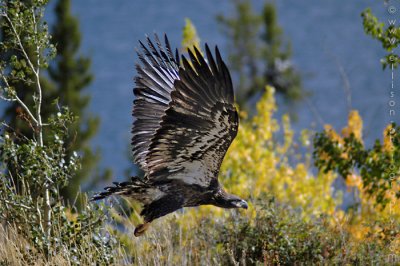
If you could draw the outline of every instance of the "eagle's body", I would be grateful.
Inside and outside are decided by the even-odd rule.
[[[225,208],[247,208],[246,202],[224,191],[218,181],[219,170],[226,152],[238,131],[238,115],[235,107],[232,83],[228,70],[216,47],[216,61],[206,44],[207,63],[202,54],[194,47],[195,54],[189,51],[191,64],[182,55],[182,65],[177,51],[173,57],[167,37],[163,47],[156,35],[156,46],[147,38],[148,48],[141,43],[142,52],[137,52],[142,64],[137,66],[137,70],[133,115],[136,119],[133,124],[132,139],[133,154],[135,161],[145,173],[144,180],[134,176],[130,182],[118,183],[93,197],[93,201],[115,194],[132,198],[142,203],[144,207],[141,213],[146,223],[136,228],[135,235],[141,235],[153,220],[184,207],[191,207],[209,204]]]

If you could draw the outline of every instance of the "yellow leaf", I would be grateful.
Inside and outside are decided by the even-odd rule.
[[[186,52],[190,49],[194,49],[192,48],[195,47],[201,52],[200,45],[200,39],[198,36],[197,31],[194,25],[190,19],[189,18],[185,18],[185,26],[183,27],[182,42],[182,49],[185,53]]]
[[[343,137],[348,137],[353,133],[356,138],[360,141],[362,141],[362,136],[363,122],[361,117],[358,112],[359,111],[353,110],[351,111],[350,112],[348,118],[348,125],[344,128],[342,129],[342,133]]]

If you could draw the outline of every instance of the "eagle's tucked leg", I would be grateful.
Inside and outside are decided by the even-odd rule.
[[[143,224],[138,225],[135,229],[134,234],[137,237],[143,235],[148,228],[149,228],[150,224],[150,222],[146,222]]]
[[[154,220],[161,217],[173,212],[181,208],[182,208],[182,198],[177,195],[167,195],[144,206],[143,210],[141,211],[140,215],[144,217],[144,223],[136,227],[134,233],[135,236],[140,236],[145,233],[145,232],[149,227],[150,223]]]

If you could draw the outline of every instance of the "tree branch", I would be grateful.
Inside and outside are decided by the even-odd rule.
[[[17,101],[27,113],[32,120],[33,120],[36,125],[38,125],[38,121],[37,120],[30,110],[26,105],[18,96],[16,92],[15,93],[13,96],[15,98],[7,98],[2,95],[0,96],[1,98],[2,99],[6,101]],[[8,82],[6,77],[1,73],[1,77],[7,88],[11,88]]]

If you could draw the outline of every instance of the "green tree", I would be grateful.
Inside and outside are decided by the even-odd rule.
[[[12,128],[16,132],[21,135],[31,138],[35,137],[34,133],[31,129],[33,125],[29,123],[29,118],[23,108],[16,102],[10,102],[4,112],[3,117],[7,122],[8,126]],[[20,71],[20,76],[12,79],[8,81],[13,87],[18,94],[18,97],[29,106],[34,105],[34,99],[32,96],[35,91],[34,75],[31,71],[27,71],[22,77],[22,71]],[[19,71],[25,66],[24,54],[18,49],[4,49],[4,46],[0,55],[0,56],[3,61],[7,61],[19,59],[22,59],[22,64],[16,66]],[[54,87],[50,80],[40,74],[39,78],[42,86],[46,88],[42,93],[44,98],[50,98],[54,93]],[[7,38],[10,36],[6,30],[6,26],[3,24],[0,28],[0,40],[3,44],[7,42]],[[36,52],[33,47],[27,46],[25,50],[26,55],[34,61],[36,60]],[[4,8],[11,9],[16,5],[14,1],[5,0],[1,2]],[[50,112],[51,106],[43,106],[41,111],[44,115]],[[23,32],[21,32],[21,39],[24,39]],[[28,1],[22,1],[23,4]],[[4,17],[1,19],[5,20]]]
[[[36,106],[38,96],[39,97],[37,88],[39,83],[41,88],[41,97],[48,99],[53,94],[54,88],[51,82],[42,75],[41,69],[37,69],[37,78],[35,71],[32,71],[32,66],[28,65],[29,61],[25,58],[29,58],[31,62],[36,62],[38,67],[47,66],[47,60],[44,65],[38,63],[38,46],[27,41],[30,32],[21,25],[16,24],[14,28],[10,27],[10,23],[11,19],[7,16],[1,16],[0,34],[1,48],[0,57],[3,63],[4,73],[10,74],[7,80],[3,78],[2,82],[6,85],[5,88],[10,87],[19,100],[11,100],[5,96],[8,104],[4,111],[3,119],[7,121],[7,128],[15,133],[19,137],[14,140],[17,144],[25,138],[40,141],[39,135],[35,134],[38,130],[36,125],[32,121],[32,116],[21,103],[22,101],[27,106]],[[16,1],[7,0],[0,1],[1,7],[4,12],[10,12],[15,10],[16,14],[19,12],[28,12],[30,7],[36,5],[25,1]],[[14,164],[9,164],[7,168],[19,192],[22,184]],[[53,107],[49,105],[40,105],[41,119],[48,114]],[[19,45],[11,45],[13,41],[17,41],[13,30],[17,31],[20,25],[20,30],[18,34],[21,44],[25,46],[23,51]],[[50,36],[46,36],[48,44],[41,44],[49,46],[48,52],[48,56],[52,56],[52,54],[55,50],[54,46],[50,43]],[[43,24],[43,31],[47,31],[47,25]],[[9,62],[13,68],[5,68]],[[28,25],[34,23],[27,21]],[[45,6],[47,2],[40,5]],[[10,92],[7,89],[6,93]]]
[[[237,93],[237,97],[239,104],[243,106],[250,99],[256,95],[262,93],[266,83],[275,87],[278,93],[283,94],[288,100],[296,100],[302,97],[301,79],[299,74],[292,65],[290,60],[291,54],[291,46],[289,41],[284,41],[283,32],[277,22],[276,7],[271,3],[265,2],[262,12],[258,14],[253,11],[251,0],[232,0],[235,7],[235,15],[232,17],[226,17],[222,15],[217,16],[217,19],[222,26],[224,32],[230,41],[230,66],[233,71],[239,78],[239,85]]]
[[[63,189],[61,193],[65,200],[72,204],[77,200],[76,205],[81,206],[80,198],[77,198],[79,188],[89,177],[93,178],[89,187],[97,182],[110,176],[110,170],[100,171],[97,166],[100,157],[100,153],[91,149],[90,144],[90,140],[96,133],[100,122],[98,117],[88,114],[86,110],[90,101],[90,96],[82,94],[94,78],[90,72],[90,67],[91,63],[90,59],[79,54],[79,50],[81,39],[81,35],[79,31],[79,22],[75,17],[71,15],[71,0],[58,0],[55,7],[55,20],[52,30],[53,33],[51,42],[57,49],[58,53],[48,69],[48,76],[40,75],[40,79],[43,87],[43,98],[47,101],[51,101],[55,100],[61,105],[68,106],[72,113],[77,116],[76,121],[68,127],[69,132],[68,137],[64,143],[67,152],[67,156],[71,156],[73,151],[78,151],[82,159],[82,166],[74,176],[72,176],[68,186]],[[15,101],[8,106],[5,112],[5,117],[11,127],[20,134],[30,138],[35,136],[31,135],[32,130],[25,113]],[[16,79],[13,84],[21,99],[29,105],[33,104],[33,96],[34,89],[26,87],[34,84],[26,84]],[[46,105],[42,110],[42,117],[47,118],[58,109],[58,105]],[[34,51],[32,51],[28,48],[27,53],[30,58],[33,58]],[[9,53],[8,57],[14,54],[20,57],[18,50]]]
[[[0,45],[0,94],[2,100],[15,104],[19,109],[24,122],[29,126],[24,129],[31,131],[25,136],[11,128],[3,122],[0,137],[0,231],[6,232],[2,238],[12,233],[17,234],[10,246],[18,250],[18,264],[31,265],[38,263],[47,265],[52,258],[57,257],[58,262],[64,260],[71,264],[93,264],[108,265],[113,262],[115,243],[112,237],[108,241],[104,236],[102,229],[105,213],[97,207],[87,204],[85,209],[73,219],[69,217],[70,212],[60,200],[60,189],[66,186],[79,168],[80,162],[76,154],[67,155],[66,143],[70,127],[76,118],[66,107],[53,107],[54,112],[43,116],[44,109],[52,105],[50,100],[43,97],[48,93],[40,74],[47,69],[56,52],[43,17],[47,1],[25,1],[11,0],[9,1],[0,1],[0,26],[2,30],[2,39]],[[0,264],[8,265],[12,263],[6,258]],[[84,257],[88,250],[92,251],[90,256]],[[16,178],[19,182],[18,187],[14,181]],[[26,102],[19,96],[24,95]],[[43,260],[39,263],[39,257]]]
[[[278,25],[277,18],[276,7],[271,3],[266,3],[263,9],[262,16],[264,31],[261,38],[266,47],[262,50],[263,54],[262,57],[265,62],[264,77],[266,83],[274,86],[276,90],[284,95],[289,99],[295,100],[301,98],[303,93],[301,85],[301,78],[299,74],[291,64],[290,59],[292,55],[291,44],[289,41],[284,41],[282,28]],[[256,93],[250,91],[250,95]]]

